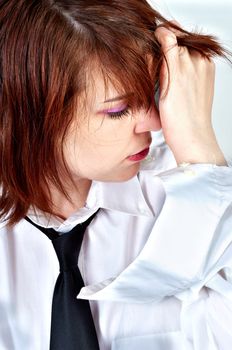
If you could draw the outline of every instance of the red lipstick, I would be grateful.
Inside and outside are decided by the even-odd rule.
[[[127,158],[132,161],[139,161],[143,160],[147,156],[149,152],[149,148],[147,148],[138,153],[130,156]]]

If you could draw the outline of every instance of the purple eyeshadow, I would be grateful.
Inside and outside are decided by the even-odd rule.
[[[112,108],[102,111],[105,113],[118,113],[124,111],[127,106],[125,104],[124,106]]]

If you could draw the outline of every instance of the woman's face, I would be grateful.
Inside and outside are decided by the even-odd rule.
[[[158,113],[153,105],[148,112],[143,109],[133,112],[129,109],[122,96],[110,84],[106,92],[103,79],[95,74],[94,84],[90,84],[87,93],[85,112],[80,112],[81,116],[77,112],[77,117],[67,135],[64,147],[64,153],[65,159],[74,179],[74,180],[85,179],[103,181],[111,181],[115,182],[128,180],[137,174],[141,160],[145,158],[146,151],[139,155],[136,154],[148,148],[151,142],[151,136],[150,131],[161,129]],[[129,158],[134,155],[136,156]]]

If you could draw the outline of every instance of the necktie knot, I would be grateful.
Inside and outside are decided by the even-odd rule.
[[[89,302],[85,300],[77,299],[77,295],[84,284],[78,265],[78,258],[85,230],[97,213],[96,211],[89,219],[82,223],[77,225],[69,232],[62,234],[51,228],[43,228],[34,223],[28,218],[25,219],[42,231],[51,240],[59,262],[61,271],[57,278],[54,290],[52,304],[51,329],[50,350],[84,350],[88,349],[95,350],[99,350],[98,340],[90,308]]]
[[[83,238],[84,233],[81,227],[81,225],[78,225],[74,230],[70,231],[70,232],[57,237],[57,238],[52,239],[52,243],[58,259],[59,261],[60,267],[60,271],[64,271],[65,272],[74,268],[75,267],[77,267],[78,259],[79,254]]]

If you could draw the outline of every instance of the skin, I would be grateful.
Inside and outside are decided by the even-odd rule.
[[[54,188],[52,188],[52,201],[55,206],[55,210],[61,218],[67,218],[71,213],[84,206],[92,180],[117,182],[120,181],[127,181],[138,173],[140,165],[140,161],[131,161],[128,157],[148,148],[151,142],[151,131],[159,130],[161,126],[158,112],[154,105],[150,107],[149,111],[142,109],[133,112],[127,108],[127,102],[115,89],[110,83],[106,92],[103,78],[94,71],[94,79],[90,80],[96,84],[89,85],[87,99],[85,102],[85,107],[74,121],[69,131],[64,144],[64,153],[65,159],[73,179],[76,186],[67,178],[64,180],[65,188],[73,203],[72,204],[60,193]],[[117,117],[122,111],[125,115]],[[115,101],[104,102],[115,98]]]
[[[211,116],[214,90],[215,70],[215,66],[214,62],[203,57],[195,51],[190,53],[186,47],[178,47],[176,36],[177,32],[168,30],[160,27],[156,30],[155,35],[162,48],[167,60],[170,72],[170,82],[168,90],[166,90],[168,83],[168,72],[166,64],[164,60],[160,75],[161,89],[161,94],[159,103],[160,117],[165,139],[172,150],[178,164],[185,162],[190,163],[210,163],[218,165],[226,165],[225,159],[218,145],[212,125]]]
[[[176,33],[164,28],[157,28],[155,35],[165,54],[169,68],[170,80],[169,89],[166,90],[168,81],[166,64],[164,61],[160,75],[160,89],[159,114],[154,104],[148,112],[144,110],[133,111],[129,110],[122,118],[112,118],[112,114],[123,111],[127,108],[125,100],[110,84],[106,92],[102,77],[95,72],[94,77],[95,84],[89,85],[86,103],[86,107],[78,118],[79,122],[74,121],[64,144],[64,155],[75,184],[70,183],[68,179],[64,179],[66,189],[73,203],[68,200],[53,187],[51,190],[54,207],[59,216],[65,219],[78,209],[84,206],[92,180],[105,181],[127,181],[138,173],[140,162],[129,161],[128,156],[135,154],[148,147],[151,141],[151,136],[150,132],[158,130],[162,127],[165,139],[172,150],[177,163],[211,163],[219,165],[227,165],[224,157],[219,147],[212,127],[211,118],[215,72],[215,67],[213,62],[203,58],[196,52],[190,54],[188,50],[177,46]],[[108,101],[113,98],[117,100]]]
[[[68,135],[64,148],[65,158],[71,170],[73,178],[77,181],[80,177],[92,180],[92,179],[102,181],[125,181],[136,175],[139,169],[139,162],[133,162],[127,158],[143,150],[149,146],[151,142],[151,136],[150,131],[160,129],[160,122],[158,113],[153,104],[149,111],[141,110],[132,112],[128,107],[127,103],[115,89],[111,84],[105,92],[104,80],[96,73],[94,74],[96,81],[95,86],[90,89],[86,104],[88,108],[81,118],[77,126],[75,121]],[[117,100],[110,102],[104,102],[112,99],[117,97]],[[125,113],[125,115],[117,115],[121,113]]]

